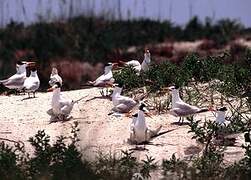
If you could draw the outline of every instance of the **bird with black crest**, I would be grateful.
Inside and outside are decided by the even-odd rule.
[[[118,64],[117,63],[113,63],[109,62],[110,63],[105,64],[104,71],[105,72],[94,81],[88,81],[89,84],[93,86],[100,87],[111,87],[113,84],[115,80],[114,80],[112,71],[113,67],[114,67]],[[104,96],[105,96],[105,94],[102,88],[101,95]],[[106,93],[109,94],[108,89],[106,89]]]
[[[162,126],[160,126],[155,130],[151,130],[147,125],[145,117],[145,114],[150,117],[149,110],[145,107],[147,107],[145,103],[141,102],[137,113],[133,115],[132,120],[130,127],[130,136],[129,141],[137,145],[139,144],[148,142],[151,138],[157,135],[160,130],[161,130]]]
[[[172,106],[170,110],[169,111],[170,114],[176,117],[179,117],[179,123],[183,124],[184,118],[185,117],[192,116],[192,115],[200,113],[205,112],[212,110],[211,108],[200,108],[189,104],[184,102],[180,97],[179,92],[179,87],[177,85],[169,87],[169,89],[171,92],[172,99],[171,102]]]
[[[19,92],[23,90],[23,88],[24,82],[27,77],[26,78],[27,73],[26,68],[34,65],[35,63],[36,62],[21,61],[17,61],[16,66],[16,70],[17,72],[15,74],[8,78],[3,80],[0,80],[0,84],[2,84],[9,89],[13,89]]]
[[[117,83],[113,89],[113,92],[111,96],[112,97],[112,101],[114,106],[112,110],[116,112],[123,113],[127,113],[131,111],[137,104],[137,102],[132,98],[125,96],[121,95],[123,88],[123,84],[121,83],[118,84]]]
[[[40,85],[40,81],[37,73],[37,69],[34,67],[32,67],[30,74],[30,76],[25,79],[23,87],[23,90],[28,93],[28,97],[30,98],[30,93],[33,93],[33,98],[35,98],[35,93],[38,89]]]

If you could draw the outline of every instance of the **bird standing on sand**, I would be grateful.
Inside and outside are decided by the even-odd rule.
[[[35,98],[35,91],[39,88],[40,84],[40,81],[38,77],[36,68],[32,68],[31,71],[30,76],[25,79],[23,87],[23,90],[28,93],[29,99],[30,97],[30,93],[33,93],[33,97]]]
[[[126,62],[120,61],[121,64],[125,66],[125,65],[130,66],[132,66],[133,69],[135,69],[137,74],[139,75],[140,71],[144,71],[144,72],[148,70],[149,70],[149,68],[151,61],[151,57],[150,52],[149,50],[145,50],[144,57],[144,59],[142,63],[140,64],[141,63],[137,60],[133,60]]]
[[[143,114],[150,112],[146,109],[146,105],[143,103],[141,103],[139,107],[138,113],[134,114],[133,116],[133,120],[130,127],[130,138],[129,140],[134,143],[137,144],[143,143],[148,141],[159,132],[162,126],[161,126],[155,130],[154,131],[149,129],[146,124],[145,117],[145,115]]]
[[[73,108],[74,104],[78,102],[87,96],[87,95],[75,101],[73,101],[73,100],[63,96],[61,93],[61,86],[60,82],[56,82],[52,87],[47,90],[48,91],[53,91],[52,102],[52,109],[53,113],[58,120],[68,120],[72,117],[69,117],[69,115],[71,112]]]
[[[0,80],[0,84],[2,84],[6,87],[10,89],[14,89],[20,91],[23,89],[24,82],[26,78],[26,69],[27,67],[35,64],[35,62],[18,61],[16,65],[17,73],[13,75],[7,79],[3,80]]]
[[[52,86],[54,85],[52,84],[56,84],[54,83],[59,82],[61,85],[62,87],[63,82],[61,77],[59,76],[57,68],[53,67],[52,70],[50,77],[49,85]]]
[[[184,117],[190,116],[196,114],[209,111],[211,109],[205,108],[199,108],[195,106],[190,105],[186,103],[180,98],[179,93],[179,88],[176,86],[172,86],[168,89],[171,90],[172,98],[172,107],[169,111],[169,113],[176,117],[180,117],[179,120],[179,124],[181,121],[181,125],[183,123],[184,119]]]
[[[132,98],[121,95],[122,90],[122,86],[120,83],[119,85],[114,87],[112,95],[112,100],[114,107],[112,110],[116,112],[122,113],[126,113],[133,109],[136,106],[137,102],[133,99]]]

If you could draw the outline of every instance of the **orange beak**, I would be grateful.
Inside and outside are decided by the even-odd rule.
[[[36,62],[29,61],[25,61],[25,63],[26,63],[28,67],[35,67],[36,66]]]
[[[47,88],[47,92],[51,92],[55,89],[52,87],[48,89]]]
[[[211,111],[216,111],[213,107],[209,107],[208,110]]]
[[[118,67],[119,63],[112,63],[112,68],[114,68],[114,69],[119,67],[119,65]]]

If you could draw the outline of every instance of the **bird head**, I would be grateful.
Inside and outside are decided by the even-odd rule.
[[[170,91],[177,90],[179,89],[179,86],[178,85],[175,85],[171,86],[168,88]]]
[[[144,115],[145,113],[148,117],[152,118],[152,117],[149,111],[146,107],[147,107],[146,103],[142,102],[140,102],[139,109],[139,110],[144,112]]]

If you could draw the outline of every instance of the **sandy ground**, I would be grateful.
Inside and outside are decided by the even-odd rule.
[[[92,160],[96,157],[97,152],[110,153],[119,153],[123,150],[129,150],[135,147],[127,142],[129,135],[129,126],[131,122],[131,118],[127,117],[123,117],[107,116],[113,106],[111,100],[104,98],[96,98],[89,101],[84,101],[96,97],[100,97],[100,92],[96,87],[95,88],[63,92],[67,96],[75,100],[88,94],[86,98],[74,106],[72,113],[73,119],[65,122],[50,122],[50,116],[47,112],[51,107],[51,101],[52,93],[37,93],[37,98],[31,99],[24,99],[28,96],[0,96],[0,138],[5,138],[17,141],[23,141],[27,150],[32,151],[31,147],[28,142],[28,138],[34,135],[39,130],[43,130],[50,135],[53,141],[60,135],[69,136],[73,122],[78,120],[80,130],[79,135],[80,141],[79,146],[85,157]],[[196,143],[196,141],[191,139],[192,134],[187,132],[189,129],[187,125],[179,126],[174,123],[178,121],[178,119],[167,114],[153,116],[152,119],[148,117],[146,119],[149,127],[153,129],[161,125],[163,126],[161,132],[168,131],[168,132],[152,140],[150,144],[145,146],[146,150],[142,151],[134,151],[134,155],[140,160],[145,158],[145,155],[152,156],[159,162],[164,158],[170,158],[174,152],[179,158],[184,158],[200,152],[201,146]],[[243,150],[239,147],[228,147],[225,154],[225,158],[226,162],[233,162],[243,157]],[[204,113],[195,117],[197,119],[203,119],[207,118],[214,119],[213,113]],[[242,135],[237,140],[237,146],[239,146],[244,142]]]

